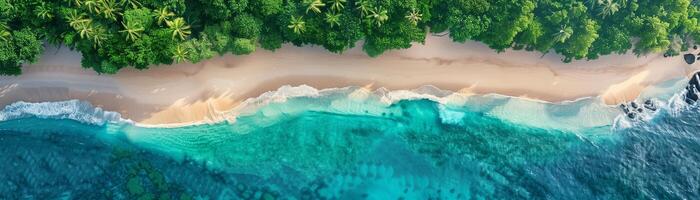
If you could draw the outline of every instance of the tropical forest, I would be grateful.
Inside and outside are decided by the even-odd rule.
[[[625,53],[631,51],[637,54],[662,53],[666,56],[673,56],[693,45],[700,37],[698,1],[684,0],[156,0],[0,0],[0,73],[7,75],[21,74],[21,65],[37,61],[46,45],[59,45],[82,53],[82,66],[101,73],[112,74],[126,67],[145,69],[152,65],[202,61],[211,57],[228,53],[239,55],[249,54],[260,48],[273,51],[287,42],[297,46],[316,45],[338,54],[359,44],[369,56],[375,57],[391,49],[404,49],[424,42],[427,34],[449,37],[455,42],[479,41],[499,52],[510,49],[559,54],[564,62],[583,59],[595,59],[603,55]]]

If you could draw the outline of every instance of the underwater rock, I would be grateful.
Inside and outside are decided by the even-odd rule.
[[[318,197],[316,199],[464,199],[463,197],[469,193],[467,188],[448,185],[431,179],[427,177],[408,175],[409,176],[395,174],[393,167],[384,165],[362,164],[355,171],[345,174],[338,174],[324,179],[319,189],[312,194],[308,194],[309,197]],[[369,193],[365,188],[378,187],[378,190]],[[505,183],[507,181],[503,178]]]

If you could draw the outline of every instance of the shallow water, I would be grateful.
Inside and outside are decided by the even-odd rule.
[[[0,181],[0,199],[133,199],[137,198],[196,199],[642,199],[692,199],[700,197],[700,112],[697,106],[682,106],[674,96],[680,86],[674,82],[650,89],[645,98],[655,97],[663,105],[661,110],[635,121],[627,120],[618,109],[602,105],[594,98],[556,104],[544,103],[494,95],[463,97],[426,88],[416,91],[368,91],[358,88],[319,91],[271,101],[258,99],[246,109],[239,110],[235,121],[172,128],[143,127],[121,119],[118,114],[95,109],[83,102],[74,101],[37,104],[17,103],[0,112]],[[302,87],[282,90],[309,90]]]

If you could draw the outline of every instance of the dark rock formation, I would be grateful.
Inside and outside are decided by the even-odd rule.
[[[621,103],[620,107],[624,113],[628,118],[633,119],[637,118],[637,116],[643,112],[643,108],[637,103],[634,101],[631,102],[622,104]]]
[[[685,62],[688,64],[693,64],[696,60],[696,56],[693,54],[685,54],[684,57]]]
[[[646,100],[644,103],[644,108],[649,110],[656,111],[658,109],[655,104],[652,100]]]
[[[652,113],[658,110],[658,108],[654,100],[650,99],[646,100],[642,103],[637,103],[636,101],[632,101],[627,103],[620,104],[620,106],[619,106],[623,112],[627,117],[631,119],[635,119],[640,116],[644,113]]]
[[[629,110],[626,104],[620,104],[620,108],[622,109],[624,113],[628,113],[629,111]]]
[[[696,72],[696,73],[692,75],[686,88],[685,100],[688,104],[692,104],[698,101],[699,97],[697,93],[700,89],[700,72]]]

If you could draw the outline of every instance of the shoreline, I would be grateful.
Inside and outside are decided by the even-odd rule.
[[[23,67],[23,75],[15,77],[0,77],[0,106],[5,106],[19,100],[34,102],[75,99],[84,100],[104,109],[118,112],[137,123],[151,125],[186,124],[218,119],[215,114],[231,110],[249,98],[255,98],[266,92],[275,90],[285,85],[308,85],[319,90],[352,86],[367,86],[371,91],[381,87],[390,90],[410,90],[426,85],[463,94],[495,94],[556,103],[591,97],[598,98],[606,104],[613,105],[634,99],[648,86],[672,79],[685,77],[700,68],[687,65],[680,56],[665,58],[659,54],[637,57],[631,54],[605,56],[593,61],[574,61],[570,63],[562,63],[556,54],[548,54],[543,57],[537,52],[516,51],[510,50],[499,54],[477,42],[453,43],[449,38],[429,36],[424,45],[416,44],[410,49],[392,51],[375,58],[367,57],[358,46],[342,54],[334,54],[317,47],[298,47],[287,45],[273,52],[260,49],[251,55],[243,56],[223,55],[195,64],[184,63],[167,66],[155,66],[143,71],[132,69],[123,70],[115,75],[99,75],[91,70],[80,68],[80,55],[65,48],[57,49],[48,47],[38,63]]]

